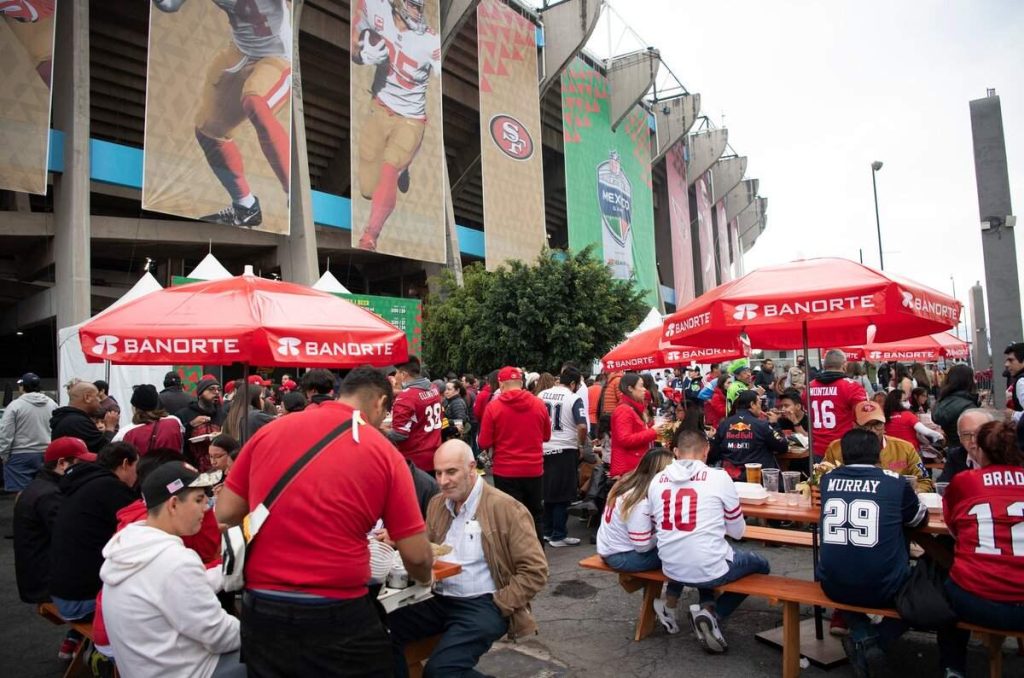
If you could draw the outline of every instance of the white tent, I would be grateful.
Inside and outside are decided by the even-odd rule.
[[[661,326],[663,322],[663,318],[657,309],[652,307],[647,315],[641,323],[632,331],[626,334],[627,338],[650,329]]]
[[[159,366],[109,365],[105,363],[88,363],[80,344],[79,329],[84,323],[58,330],[58,403],[63,406],[68,404],[68,397],[63,385],[75,377],[89,381],[106,380],[110,387],[110,393],[121,406],[121,426],[130,425],[132,414],[130,400],[133,386],[148,383],[161,389],[165,373],[172,369],[170,365]],[[161,289],[161,284],[147,271],[133,287],[107,309],[96,315],[101,315],[108,310]]]
[[[312,287],[317,290],[335,294],[339,293],[346,294],[350,294],[350,291],[340,283],[334,275],[328,269]]]
[[[208,281],[228,279],[234,276],[213,256],[212,252],[207,254],[190,274],[186,278]]]

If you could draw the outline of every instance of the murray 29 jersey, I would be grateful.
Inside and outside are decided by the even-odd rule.
[[[290,8],[285,0],[212,0],[216,5],[227,14],[231,27],[233,40],[239,51],[251,58],[278,57],[291,60],[292,52],[292,33]]]
[[[429,79],[433,74],[439,77],[441,72],[441,54],[439,37],[433,28],[428,27],[421,33],[414,30],[401,30],[396,23],[393,9],[389,0],[362,0],[362,12],[357,28],[359,34],[368,29],[380,34],[386,40],[389,52],[386,77],[375,79],[374,96],[391,111],[403,117],[421,119],[426,119],[426,95]]]

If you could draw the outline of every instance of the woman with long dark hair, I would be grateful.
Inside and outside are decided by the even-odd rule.
[[[662,447],[655,447],[647,452],[633,471],[626,474],[613,486],[609,493],[597,535],[597,551],[611,567],[621,571],[632,572],[660,569],[660,563],[653,538],[651,510],[646,494],[652,479],[673,461],[673,453]]]
[[[238,387],[231,403],[221,431],[243,444],[260,428],[275,418],[263,412],[264,399],[262,387],[251,384],[243,384]]]
[[[647,390],[640,376],[635,373],[626,373],[619,382],[619,389],[623,397],[613,413],[611,423],[611,465],[610,476],[616,478],[635,469],[641,459],[657,438],[657,433],[645,419]]]
[[[949,446],[961,445],[957,429],[957,422],[961,414],[968,409],[980,407],[980,400],[973,369],[965,364],[956,364],[950,368],[946,376],[945,384],[939,393],[938,399],[932,413],[932,419],[934,423],[941,427]]]
[[[909,410],[909,400],[902,390],[895,389],[887,394],[883,407],[883,411],[886,418],[885,431],[887,436],[903,440],[911,444],[916,451],[920,451],[919,435],[924,437],[932,443],[942,441],[942,435],[921,423],[917,415]]]

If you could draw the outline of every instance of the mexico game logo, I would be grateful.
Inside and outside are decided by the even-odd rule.
[[[525,126],[515,118],[504,114],[499,114],[491,118],[489,125],[490,133],[493,141],[506,155],[515,160],[527,160],[534,154],[534,143],[531,136]]]

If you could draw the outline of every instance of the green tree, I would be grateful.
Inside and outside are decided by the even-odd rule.
[[[464,286],[458,287],[451,273],[441,274],[439,293],[430,297],[425,307],[424,332],[424,359],[432,374],[472,372],[482,374],[506,364],[520,365],[539,370],[556,371],[565,361],[574,361],[584,369],[623,339],[624,333],[634,328],[645,314],[644,294],[633,282],[614,279],[609,268],[593,256],[592,247],[571,255],[545,250],[531,266],[517,260],[490,273],[477,263],[464,269]]]

